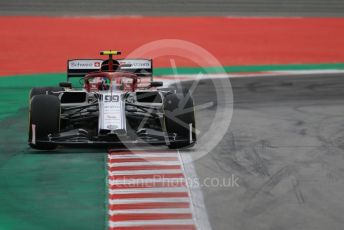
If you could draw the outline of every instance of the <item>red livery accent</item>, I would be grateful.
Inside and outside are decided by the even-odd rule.
[[[140,166],[119,166],[111,167],[110,166],[109,171],[116,171],[139,170],[149,170],[170,169],[181,169],[181,166],[179,165],[144,165]]]

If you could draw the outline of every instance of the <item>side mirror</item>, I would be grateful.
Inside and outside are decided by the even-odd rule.
[[[61,87],[68,88],[72,88],[72,83],[68,82],[60,82],[59,85]]]
[[[151,87],[162,87],[163,86],[163,82],[157,82],[159,81],[155,82],[151,82]]]

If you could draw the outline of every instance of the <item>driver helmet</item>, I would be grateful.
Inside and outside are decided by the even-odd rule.
[[[109,60],[106,60],[102,62],[101,67],[101,71],[109,71]],[[113,60],[113,71],[115,71],[119,68],[120,64],[117,60]]]

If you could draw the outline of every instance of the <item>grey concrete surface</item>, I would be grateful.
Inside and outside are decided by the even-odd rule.
[[[208,154],[194,162],[198,176],[202,181],[207,178],[229,178],[233,175],[238,178],[238,186],[226,187],[210,186],[202,188],[211,225],[214,230],[265,230],[270,229],[289,230],[322,230],[326,229],[337,230],[343,229],[344,223],[343,215],[344,211],[344,95],[344,75],[319,75],[317,76],[269,77],[231,79],[234,97],[234,112],[230,127],[218,146]],[[197,105],[216,100],[216,90],[211,81],[201,81],[193,94]],[[213,116],[215,107],[197,111],[197,124],[202,131],[201,135],[206,135],[208,120]],[[231,106],[227,104],[215,103],[218,107]],[[189,87],[191,83],[186,83],[185,87]]]
[[[154,15],[158,16],[177,15],[189,16],[202,15],[214,15],[231,16],[235,15],[248,16],[344,16],[344,1],[340,0],[239,0],[191,0],[187,1],[183,0],[176,0],[172,1],[164,0],[67,0],[12,0],[10,1],[0,0],[0,15],[95,15],[101,16],[110,15]]]

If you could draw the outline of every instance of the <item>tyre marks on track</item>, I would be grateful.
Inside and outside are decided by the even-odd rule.
[[[155,230],[159,229],[170,230],[196,230],[190,192],[187,182],[180,155],[178,151],[118,151],[110,150],[108,156],[108,200],[109,204],[108,208],[109,214],[108,222],[109,230]]]

